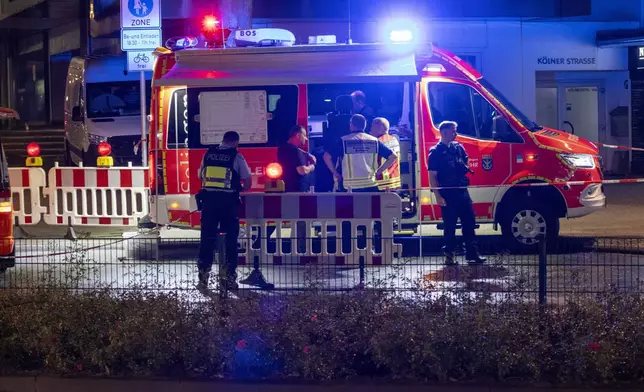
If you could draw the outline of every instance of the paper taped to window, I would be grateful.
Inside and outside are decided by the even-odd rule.
[[[268,130],[266,100],[266,91],[262,90],[252,91],[217,91],[203,92],[199,94],[200,116],[200,141],[202,145],[220,144],[226,131],[236,131],[240,136],[240,144],[259,144],[268,142]]]

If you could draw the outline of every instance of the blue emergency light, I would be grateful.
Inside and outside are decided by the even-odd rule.
[[[196,37],[188,36],[181,36],[179,37],[173,37],[168,39],[165,43],[165,47],[173,51],[176,51],[184,49],[196,47],[198,44],[198,40]]]

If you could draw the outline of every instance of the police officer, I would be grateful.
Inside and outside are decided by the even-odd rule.
[[[447,265],[455,264],[455,234],[457,222],[460,217],[462,227],[462,231],[466,247],[466,259],[469,264],[481,264],[487,260],[480,256],[475,245],[475,216],[472,201],[468,192],[469,180],[466,174],[471,173],[468,164],[468,157],[462,145],[455,141],[458,126],[456,122],[444,121],[439,124],[441,136],[440,142],[430,150],[428,161],[430,183],[438,203],[441,207],[444,226],[444,238],[445,242],[444,251]]]
[[[245,159],[237,150],[240,138],[238,132],[230,131],[225,133],[221,145],[210,147],[204,157],[198,175],[202,184],[202,190],[197,196],[198,202],[201,212],[201,236],[198,266],[199,289],[207,289],[210,272],[212,266],[217,235],[221,232],[226,234],[226,259],[221,267],[220,274],[221,279],[228,289],[238,289],[236,271],[238,258],[237,247],[239,232],[238,210],[240,202],[240,192],[251,188],[251,174],[250,169]]]

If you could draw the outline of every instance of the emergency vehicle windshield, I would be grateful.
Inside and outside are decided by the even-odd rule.
[[[522,112],[507,99],[503,94],[484,78],[478,80],[480,84],[499,100],[512,114],[515,117],[519,120],[524,127],[533,132],[539,131],[543,128],[531,120]]]
[[[137,81],[127,81],[123,82],[113,82],[91,83],[87,84],[87,110],[88,118],[120,117],[123,116],[136,116],[140,115],[140,83]],[[151,82],[147,80],[147,88],[146,97],[151,97]],[[150,100],[146,98],[147,111],[149,114]]]

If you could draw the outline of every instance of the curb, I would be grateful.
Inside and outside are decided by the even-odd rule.
[[[142,392],[154,391],[159,392],[303,392],[398,392],[403,388],[408,392],[492,392],[500,390],[507,392],[543,392],[550,391],[567,392],[588,391],[583,388],[536,387],[532,386],[521,387],[513,386],[466,386],[436,385],[389,385],[364,383],[360,384],[286,384],[265,382],[261,383],[238,383],[217,381],[209,382],[195,382],[151,380],[88,379],[45,377],[0,377],[0,392],[85,392],[89,390],[93,392],[111,392],[115,391]],[[594,392],[608,392],[616,389],[593,389]],[[637,389],[619,389],[623,391],[634,391]]]

